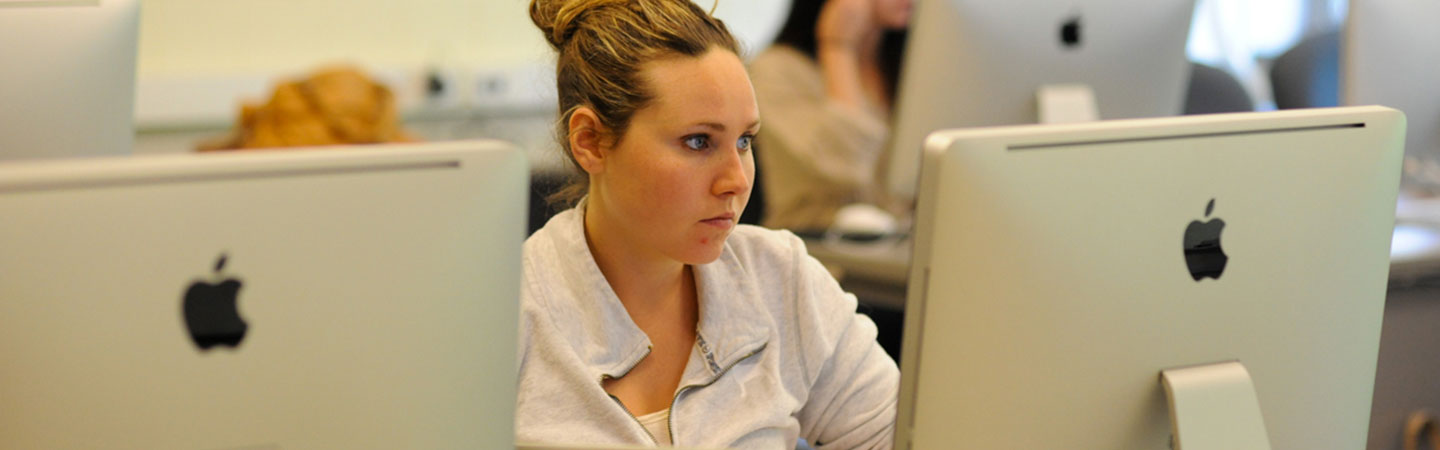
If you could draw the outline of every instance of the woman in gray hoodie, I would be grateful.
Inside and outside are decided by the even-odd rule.
[[[791,233],[735,224],[749,197],[755,169],[751,144],[761,123],[755,97],[735,42],[723,24],[688,0],[531,0],[530,16],[558,53],[557,76],[561,116],[557,124],[561,147],[580,174],[569,192],[579,203],[553,218],[524,245],[520,363],[516,423],[518,442],[665,445],[744,448],[792,448],[801,437],[819,448],[890,448],[899,378],[895,364],[875,342],[876,326],[856,311],[856,303]]]

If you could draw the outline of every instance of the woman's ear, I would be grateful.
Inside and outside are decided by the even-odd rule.
[[[570,151],[575,160],[583,170],[592,175],[603,172],[605,159],[604,142],[605,131],[596,114],[590,107],[580,106],[570,115],[568,123]]]

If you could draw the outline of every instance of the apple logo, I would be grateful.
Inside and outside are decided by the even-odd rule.
[[[1073,15],[1064,22],[1060,29],[1060,38],[1061,42],[1066,49],[1074,49],[1080,46],[1081,42],[1081,19],[1079,15]]]
[[[246,323],[239,315],[237,307],[237,296],[241,286],[241,281],[235,278],[222,279],[222,271],[228,257],[222,253],[219,257],[214,269],[214,279],[209,282],[198,280],[190,284],[184,295],[182,307],[185,323],[191,337],[202,352],[216,346],[237,347],[243,339],[248,327]]]
[[[1185,260],[1192,277],[1198,282],[1205,277],[1219,279],[1226,266],[1228,259],[1221,246],[1220,238],[1225,225],[1223,220],[1216,218],[1203,222],[1196,220],[1192,221],[1186,229],[1183,238],[1183,247]],[[1207,206],[1205,217],[1210,217],[1216,201],[1212,198]]]

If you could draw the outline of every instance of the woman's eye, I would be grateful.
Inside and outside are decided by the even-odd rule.
[[[739,138],[737,142],[737,148],[744,150],[750,150],[753,143],[754,137],[749,135],[744,135]]]
[[[684,138],[683,142],[686,147],[692,150],[704,150],[709,148],[709,135],[692,135]]]

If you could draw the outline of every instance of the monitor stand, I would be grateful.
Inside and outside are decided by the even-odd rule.
[[[1085,84],[1048,84],[1040,87],[1037,91],[1038,123],[1045,124],[1087,122],[1099,120],[1098,110],[1093,89]]]
[[[1174,450],[1270,450],[1268,436],[1252,381],[1243,365],[1237,361],[1226,362],[1162,370],[1161,376],[1170,406]]]

